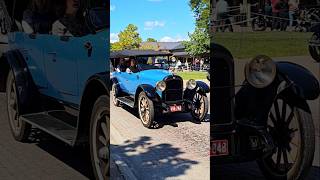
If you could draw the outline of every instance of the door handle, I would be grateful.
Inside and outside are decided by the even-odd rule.
[[[92,45],[90,42],[86,42],[84,45],[84,47],[87,51],[88,57],[91,57],[92,55],[93,46]]]

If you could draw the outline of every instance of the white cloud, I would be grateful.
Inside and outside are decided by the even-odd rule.
[[[110,7],[110,11],[114,11],[116,8],[116,6],[111,4]]]
[[[162,37],[160,40],[160,42],[178,42],[188,40],[190,39],[188,37],[184,37],[180,35],[178,35],[174,37],[166,36]]]
[[[118,42],[119,41],[118,34],[116,33],[111,33],[110,36],[110,41],[111,43]]]
[[[161,21],[153,20],[155,21],[146,21],[144,24],[144,29],[147,30],[151,30],[157,27],[163,27],[165,26],[165,22]]]

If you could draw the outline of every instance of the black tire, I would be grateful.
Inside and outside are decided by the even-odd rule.
[[[154,106],[153,101],[150,100],[145,93],[146,92],[142,92],[139,94],[138,101],[138,111],[140,119],[144,127],[151,128],[152,128],[153,125],[155,121],[155,110]]]
[[[109,138],[110,132],[110,121],[109,100],[108,96],[104,95],[98,98],[94,105],[92,112],[90,124],[90,152],[94,175],[97,180],[104,180],[109,179],[110,175],[109,169],[110,163],[110,155],[109,151],[110,137]]]
[[[311,56],[316,62],[320,62],[320,47],[313,46],[309,45],[309,52]],[[320,33],[314,33],[311,38],[311,41],[316,41],[320,42]]]
[[[15,140],[22,142],[26,141],[28,138],[30,134],[32,126],[29,124],[23,121],[19,118],[19,103],[18,96],[16,92],[16,87],[14,74],[11,70],[8,75],[7,82],[6,90],[7,108],[8,118],[11,131],[12,134]]]
[[[112,94],[111,92],[112,97],[112,101],[115,106],[119,107],[120,106],[120,102],[116,97],[116,84],[113,84],[112,87]]]
[[[206,117],[208,113],[208,108],[209,104],[208,101],[208,97],[204,94],[200,94],[202,93],[197,92],[193,98],[193,102],[196,109],[194,110],[192,110],[191,114],[195,121],[201,121],[205,120]]]
[[[289,105],[285,100],[277,99],[272,107],[279,110],[273,114],[271,110],[270,113],[268,123],[268,131],[272,136],[275,146],[275,150],[272,154],[258,160],[259,167],[267,179],[282,180],[302,179],[306,178],[313,161],[315,148],[315,130],[311,114],[293,105]],[[293,143],[300,137],[300,143]],[[296,121],[296,130],[293,126],[294,121]],[[284,164],[280,164],[282,160]],[[295,157],[291,155],[296,154]],[[282,101],[282,105],[278,105],[281,103]],[[292,162],[288,161],[292,160]]]

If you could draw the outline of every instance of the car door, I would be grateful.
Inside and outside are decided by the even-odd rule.
[[[58,99],[73,103],[77,103],[78,98],[79,94],[78,87],[77,64],[77,60],[76,55],[79,50],[80,49],[76,46],[75,37],[61,37],[53,35],[48,37],[47,42],[44,49],[44,54],[46,73],[47,78],[48,82],[48,89],[47,93],[48,95]]]
[[[138,86],[139,86],[139,76],[140,72],[135,73],[131,72],[130,73],[126,73],[126,84],[128,85],[126,85],[129,92],[129,94],[134,95]]]
[[[27,63],[29,71],[32,77],[34,82],[38,88],[40,92],[46,89],[47,87],[46,74],[45,70],[45,66],[43,54],[43,46],[45,41],[46,43],[46,38],[49,36],[45,34],[31,34],[23,33],[23,40],[24,44],[22,49],[20,49],[20,51],[24,57],[26,63]]]
[[[117,72],[115,73],[115,77],[116,77],[119,84],[120,88],[122,92],[129,93],[128,85],[127,74],[126,72]]]
[[[104,30],[95,34],[91,34],[81,37],[75,38],[73,42],[75,50],[74,56],[77,62],[78,73],[79,95],[83,94],[87,81],[93,76],[98,73],[108,72],[109,68],[108,61],[109,63],[109,35],[108,30]]]

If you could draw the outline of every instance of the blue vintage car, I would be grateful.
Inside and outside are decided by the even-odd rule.
[[[137,108],[142,124],[148,128],[152,128],[158,115],[165,113],[190,112],[195,120],[200,121],[204,120],[208,112],[208,99],[206,93],[210,92],[207,84],[201,81],[196,81],[192,79],[186,82],[186,90],[183,86],[183,79],[167,70],[153,64],[156,57],[171,56],[170,53],[161,52],[149,50],[124,50],[111,53],[111,60],[113,64],[113,67],[117,67],[112,74],[112,102],[117,106],[124,104],[132,108]]]
[[[0,11],[4,17],[1,21],[2,33],[10,32],[5,35],[8,37],[7,50],[1,53],[0,66],[0,91],[6,92],[8,116],[11,131],[14,138],[18,141],[24,141],[28,139],[32,127],[38,128],[72,146],[83,144],[90,148],[93,169],[96,179],[106,179],[109,175],[109,91],[108,87],[109,71],[109,14],[108,9],[110,4],[105,0],[84,0],[76,1],[70,0],[56,1],[45,1],[47,9],[37,8],[42,10],[41,13],[29,7],[40,6],[40,4],[29,5],[34,1],[7,0],[0,2]],[[59,5],[69,7],[76,15],[72,22],[65,18],[63,11],[61,15],[56,14]],[[72,7],[67,6],[72,1]]]

